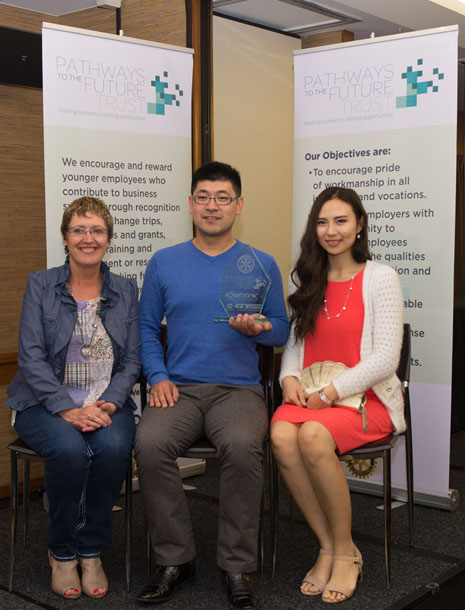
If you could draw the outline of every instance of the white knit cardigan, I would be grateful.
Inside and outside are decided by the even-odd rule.
[[[363,280],[364,319],[360,349],[360,362],[355,366],[342,372],[331,380],[340,398],[346,397],[371,388],[386,407],[393,423],[396,433],[402,433],[406,427],[404,416],[404,404],[401,384],[395,373],[399,362],[403,333],[403,297],[397,274],[391,267],[367,260]],[[283,353],[279,379],[281,384],[284,377],[293,376],[300,380],[304,359],[304,341],[295,339],[294,327],[291,332]],[[296,289],[290,280],[290,291]]]

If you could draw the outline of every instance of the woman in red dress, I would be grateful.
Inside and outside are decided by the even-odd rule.
[[[301,253],[291,275],[289,303],[291,311],[291,334],[283,355],[280,378],[284,403],[277,410],[272,420],[271,433],[274,454],[282,477],[310,527],[319,539],[320,551],[316,562],[303,579],[300,592],[305,595],[321,595],[324,602],[335,603],[344,601],[353,595],[362,570],[362,557],[351,537],[351,506],[348,485],[337,454],[405,429],[401,383],[396,376],[402,340],[403,302],[399,281],[393,268],[370,261],[367,233],[367,215],[358,196],[353,190],[331,186],[318,195],[311,210],[301,245]],[[313,364],[328,361],[343,364],[318,387],[306,392],[301,382],[302,371]],[[357,394],[365,394],[361,408],[338,404]]]

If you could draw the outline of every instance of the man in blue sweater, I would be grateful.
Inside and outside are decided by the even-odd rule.
[[[215,322],[214,317],[226,316],[220,301],[223,273],[237,261],[247,246],[233,238],[232,229],[236,216],[241,214],[244,204],[239,173],[228,164],[213,162],[198,169],[193,175],[189,205],[196,231],[194,240],[163,249],[154,254],[147,268],[141,299],[142,357],[144,372],[151,386],[149,405],[144,411],[136,436],[136,452],[141,490],[157,569],[138,597],[139,601],[151,603],[163,602],[171,598],[176,588],[195,576],[195,547],[188,509],[176,459],[200,437],[206,434],[219,453],[221,464],[220,498],[217,561],[222,570],[230,604],[235,609],[252,609],[258,606],[251,587],[250,573],[256,570],[259,516],[262,490],[262,447],[268,424],[267,411],[260,382],[256,344],[279,346],[285,343],[289,330],[279,270],[272,256],[253,250],[271,283],[261,316],[263,323],[254,315],[240,314],[226,322]],[[166,362],[159,339],[160,327],[165,316],[167,325],[168,347]]]

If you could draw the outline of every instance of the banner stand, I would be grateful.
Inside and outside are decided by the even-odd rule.
[[[403,287],[405,321],[412,325],[411,392],[415,498],[418,503],[454,510],[458,501],[458,492],[449,488],[455,211],[457,94],[457,26],[445,27],[298,51],[294,52],[295,104],[294,185],[292,244],[295,259],[311,205],[318,193],[329,186],[338,185],[354,189],[360,196],[368,215],[368,238],[373,260],[394,267]],[[347,472],[351,489],[377,494],[383,469],[374,462],[361,462]],[[399,442],[393,452],[393,497],[401,497],[406,486],[403,446]]]
[[[63,264],[64,257],[59,228],[63,211],[70,202],[81,196],[94,196],[104,200],[113,216],[115,233],[105,259],[113,272],[136,279],[141,289],[147,263],[156,250],[192,238],[192,224],[187,201],[192,171],[191,156],[191,101],[193,62],[193,50],[97,32],[44,23],[42,32],[43,52],[44,145],[45,171],[47,258],[48,267]]]

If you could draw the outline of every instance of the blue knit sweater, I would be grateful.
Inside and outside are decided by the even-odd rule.
[[[175,383],[210,383],[240,385],[258,385],[260,380],[256,343],[275,346],[283,345],[287,340],[289,329],[279,269],[272,257],[258,250],[254,250],[271,281],[271,286],[262,313],[271,320],[272,330],[263,332],[254,337],[245,336],[232,328],[225,322],[214,322],[214,317],[226,315],[219,300],[224,271],[244,248],[245,244],[238,241],[228,251],[216,256],[207,256],[190,241],[157,251],[147,267],[140,301],[142,342],[141,354],[144,372],[151,385],[168,378]],[[159,342],[160,326],[165,316],[168,330],[168,344],[167,363],[165,367],[162,347]]]

